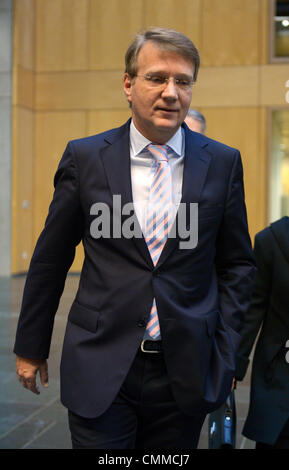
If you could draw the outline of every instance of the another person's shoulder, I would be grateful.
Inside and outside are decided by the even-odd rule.
[[[286,229],[284,230],[289,230],[289,217],[287,216],[283,216],[283,217],[277,220],[271,224],[272,231],[273,230],[277,230],[275,231]]]
[[[289,216],[285,216],[273,222],[269,225],[260,231],[255,235],[255,244],[263,244],[270,243],[280,236],[280,238],[281,238],[283,234],[287,232],[287,235],[289,235]]]
[[[271,227],[270,225],[268,226],[256,233],[255,238],[255,245],[261,243],[261,244],[267,242],[265,241],[270,241],[272,237]]]

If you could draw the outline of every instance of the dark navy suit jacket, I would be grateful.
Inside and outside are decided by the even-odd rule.
[[[288,355],[289,339],[289,218],[285,216],[271,224],[256,235],[255,240],[254,253],[257,265],[257,269],[251,303],[250,307],[246,314],[241,332],[241,339],[236,358],[236,376],[237,380],[243,380],[246,374],[250,360],[251,352],[255,344],[252,366],[249,410],[242,432],[245,436],[252,440],[273,445],[278,438],[285,424],[289,419],[289,360]]]
[[[198,242],[195,248],[181,250],[179,237],[169,238],[155,267],[154,267],[144,238],[94,238],[91,234],[91,223],[96,217],[90,213],[93,204],[101,202],[112,207],[113,195],[121,195],[122,205],[132,201],[132,194],[130,173],[129,120],[124,126],[93,136],[68,143],[55,177],[55,191],[44,229],[39,238],[32,258],[26,282],[14,351],[18,355],[29,358],[44,359],[48,357],[54,318],[64,286],[66,275],[73,261],[76,245],[82,240],[85,256],[78,291],[69,314],[63,348],[61,366],[61,400],[66,407],[83,417],[96,417],[105,411],[114,399],[127,374],[142,340],[153,299],[156,298],[162,337],[164,357],[174,397],[185,414],[193,415],[201,411],[210,412],[221,404],[229,393],[235,369],[234,355],[239,342],[239,331],[249,303],[255,270],[252,254],[244,200],[242,164],[239,151],[191,131],[183,124],[185,131],[185,153],[182,198],[182,204],[198,203]],[[121,215],[123,222],[129,215]]]

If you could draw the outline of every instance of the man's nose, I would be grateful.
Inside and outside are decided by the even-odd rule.
[[[165,85],[165,88],[163,89],[162,96],[167,99],[175,100],[178,99],[178,91],[177,86],[175,82],[173,77],[170,77]]]

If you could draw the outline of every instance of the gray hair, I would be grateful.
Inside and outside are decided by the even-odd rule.
[[[140,50],[147,41],[152,41],[160,48],[164,50],[173,52],[185,57],[191,61],[195,68],[193,78],[194,82],[196,81],[200,64],[199,52],[191,40],[186,36],[181,33],[171,29],[163,28],[151,28],[151,29],[138,33],[126,52],[125,59],[125,72],[129,74],[131,78],[135,77],[137,74],[137,60]]]
[[[204,116],[201,112],[198,111],[193,109],[189,109],[188,114],[187,112],[187,117],[191,117],[191,118],[200,122],[201,122],[202,126],[202,133],[205,133],[206,129],[206,120]]]

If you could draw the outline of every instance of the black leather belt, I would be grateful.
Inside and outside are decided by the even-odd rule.
[[[140,347],[142,352],[147,353],[161,353],[162,351],[162,342],[160,341],[143,340]]]

